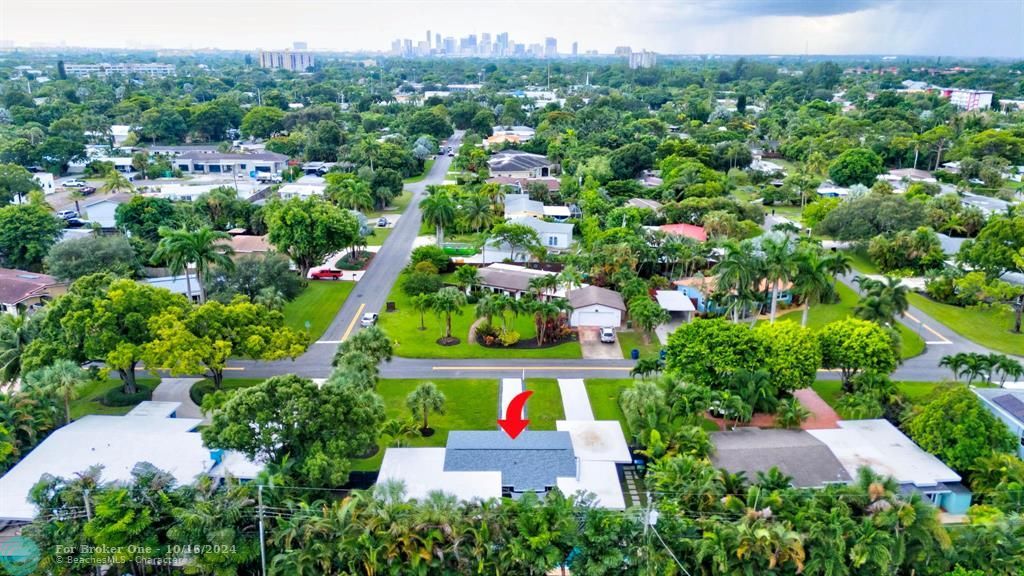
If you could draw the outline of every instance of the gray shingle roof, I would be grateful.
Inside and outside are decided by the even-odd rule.
[[[596,286],[589,286],[573,290],[567,292],[567,297],[571,306],[575,309],[597,304],[623,311],[626,311],[626,307],[622,298],[619,293],[609,289]]]
[[[818,487],[828,483],[852,481],[842,464],[825,444],[804,431],[744,427],[732,431],[711,433],[711,438],[716,450],[712,460],[714,465],[734,473],[742,471],[752,480],[758,472],[768,472],[773,466],[792,478],[794,487]]]
[[[553,164],[546,156],[514,150],[508,150],[497,153],[488,160],[489,167],[492,171],[505,172],[526,171],[541,167],[550,166]]]
[[[445,454],[444,471],[500,471],[502,475],[502,486],[510,486],[516,491],[540,491],[556,486],[558,477],[574,477],[576,473],[576,459],[569,432],[556,431],[525,431],[514,441],[502,431],[451,431],[449,435]]]

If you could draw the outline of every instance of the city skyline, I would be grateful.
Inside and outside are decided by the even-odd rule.
[[[626,45],[663,54],[860,54],[1013,58],[1024,57],[1021,23],[1024,19],[1024,3],[1020,0],[979,0],[968,5],[954,1],[914,2],[907,0],[721,0],[710,2],[683,0],[524,1],[500,0],[477,2],[446,0],[426,4],[402,0],[295,0],[286,4],[269,0],[257,0],[245,4],[224,0],[141,0],[131,3],[115,0],[98,0],[86,4],[69,0],[0,0],[0,46],[33,47],[138,48],[252,50],[285,48],[297,38],[307,42],[310,50],[328,52],[388,52],[393,38],[410,38],[416,47],[428,29],[436,37],[461,37],[499,29],[526,45],[544,43],[546,38],[559,38],[560,53],[566,53],[572,41],[582,50],[610,54],[616,46]]]

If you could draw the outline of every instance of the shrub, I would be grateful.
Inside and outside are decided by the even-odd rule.
[[[409,296],[416,296],[422,294],[433,294],[440,290],[442,286],[442,281],[440,275],[421,272],[414,272],[407,275],[402,284],[402,289],[405,294]]]
[[[485,322],[480,324],[476,327],[475,335],[478,340],[486,340],[487,338],[496,339],[499,335],[499,329],[490,324]]]
[[[105,393],[101,401],[104,406],[113,407],[133,406],[141,402],[151,400],[152,396],[152,389],[141,385],[137,385],[137,392],[133,394],[125,394],[121,385],[117,385]]]
[[[514,330],[503,330],[499,336],[499,339],[503,346],[508,347],[512,346],[519,342],[520,338],[520,334]]]
[[[439,247],[432,245],[425,245],[417,248],[413,250],[410,256],[410,267],[425,261],[430,262],[434,265],[436,269],[443,272],[448,271],[452,263],[451,258]]]

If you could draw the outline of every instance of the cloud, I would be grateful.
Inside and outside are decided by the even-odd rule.
[[[890,0],[724,0],[717,2],[710,2],[704,5],[710,10],[718,12],[722,15],[746,15],[751,17],[772,16],[795,16],[808,18],[848,14],[877,8],[884,5],[894,3]]]

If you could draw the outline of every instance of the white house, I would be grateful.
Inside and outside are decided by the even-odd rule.
[[[155,277],[142,280],[142,282],[159,288],[163,288],[177,294],[181,294],[187,297],[193,302],[198,302],[201,298],[201,289],[198,281],[193,271],[189,280],[184,275],[174,276]]]
[[[550,251],[563,251],[569,249],[572,242],[573,224],[565,223],[549,222],[530,216],[511,219],[509,223],[520,224],[530,227],[536,231],[543,246]]]
[[[572,308],[570,319],[570,327],[619,327],[622,323],[622,317],[627,308],[620,294],[612,290],[595,286],[588,286],[567,292],[567,298]]]
[[[282,154],[270,152],[247,154],[211,152],[199,152],[191,151],[178,155],[175,159],[175,166],[183,172],[190,173],[205,173],[209,174],[232,173],[246,174],[261,173],[278,174],[286,167],[288,157]]]
[[[232,451],[211,450],[203,446],[201,436],[196,430],[203,420],[176,417],[180,402],[147,402],[140,404],[124,416],[88,415],[54,431],[0,479],[0,522],[31,522],[36,514],[36,506],[29,501],[30,491],[44,474],[68,478],[95,465],[103,465],[102,478],[104,482],[131,482],[133,471],[141,464],[147,463],[171,475],[180,484],[191,484],[200,474],[223,478],[228,475],[240,479],[252,479],[258,475],[261,466]]]
[[[282,199],[299,198],[305,200],[313,196],[323,196],[326,188],[326,182],[323,177],[308,174],[299,178],[294,182],[284,184],[278,188],[278,194]]]

